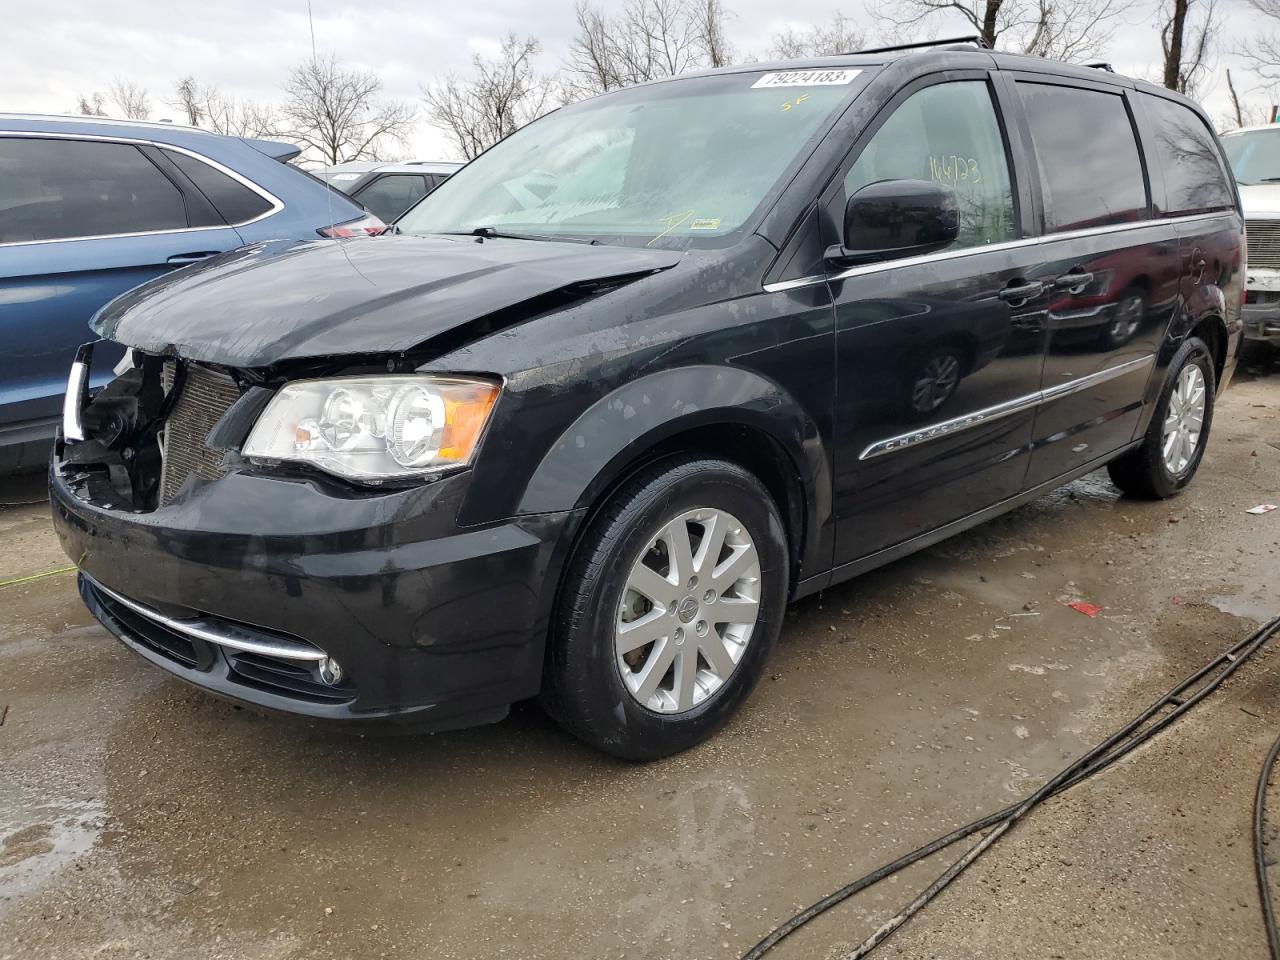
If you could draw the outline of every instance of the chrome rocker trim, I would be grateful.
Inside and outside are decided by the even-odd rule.
[[[953,434],[1033,408],[1053,400],[1079,392],[1124,375],[1152,365],[1156,359],[1153,353],[1101,371],[936,424],[872,443],[861,452],[859,460],[866,460]]]

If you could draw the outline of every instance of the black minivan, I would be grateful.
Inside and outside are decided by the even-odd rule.
[[[1190,482],[1206,447],[1216,393],[1230,380],[1240,342],[1245,250],[1238,198],[1205,113],[1181,95],[1098,69],[955,46],[729,68],[637,86],[559,109],[494,146],[404,215],[394,235],[335,243],[258,243],[146,285],[110,303],[93,322],[98,336],[131,347],[129,367],[95,396],[82,388],[93,345],[78,356],[50,476],[56,526],[91,611],[137,654],[200,687],[236,701],[323,719],[394,722],[435,729],[499,720],[512,702],[537,695],[572,733],[619,757],[650,759],[691,747],[722,725],[757,683],[789,602],[956,533],[1104,465],[1127,495],[1168,498]]]

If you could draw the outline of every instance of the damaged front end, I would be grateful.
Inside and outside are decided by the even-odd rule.
[[[80,569],[80,594],[99,621],[137,654],[196,686],[239,703],[321,719],[389,721],[427,730],[499,720],[511,702],[536,693],[542,632],[537,601],[567,515],[546,515],[469,529],[455,522],[469,480],[465,469],[401,482],[357,482],[302,465],[252,458],[248,439],[286,383],[344,376],[406,378],[415,362],[401,356],[322,358],[270,368],[229,367],[132,349],[109,384],[92,395],[86,388],[94,347],[88,344],[77,355],[49,476],[54,525],[65,552]]]
[[[72,370],[64,405],[62,428],[54,458],[64,477],[86,499],[105,504],[113,502],[136,510],[150,510],[157,506],[163,463],[162,450],[164,426],[175,395],[172,361],[145,355],[91,398],[85,392],[95,343],[80,346]]]
[[[91,398],[86,389],[94,343],[81,346],[69,380],[61,432],[55,452],[55,464],[65,482],[84,500],[135,512],[148,512],[169,503],[193,475],[211,481],[226,473],[228,453],[211,434],[220,423],[246,422],[240,417],[226,418],[232,407],[246,398],[257,399],[243,414],[250,419],[270,391],[246,389],[230,372],[171,358],[130,351],[117,371],[118,375]]]

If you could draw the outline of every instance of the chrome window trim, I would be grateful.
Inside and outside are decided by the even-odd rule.
[[[1103,370],[945,421],[869,444],[857,458],[863,461],[943,437],[950,436],[967,429],[992,422],[1084,390],[1153,364],[1155,360],[1155,354],[1149,354]]]
[[[141,616],[174,632],[206,641],[213,644],[245,652],[304,662],[317,662],[326,658],[326,654],[318,648],[305,644],[283,640],[263,640],[247,637],[222,627],[215,628],[202,619],[180,620],[172,618],[112,590],[82,572],[94,588]]]
[[[1221,218],[1239,214],[1233,209],[1201,214],[1143,220],[1076,230],[1058,232],[997,243],[962,248],[850,267],[836,274],[810,276],[765,284],[764,292],[775,293],[826,282],[834,282],[873,273],[958,259],[983,253],[1050,244],[1056,242],[1162,226],[1168,224],[1187,223]]]
[[[98,135],[26,131],[0,131],[0,138],[82,140],[145,146],[181,153],[207,165],[237,181],[271,204],[270,209],[250,219],[228,224],[69,237],[24,241],[0,241],[0,248],[119,238],[168,235],[247,226],[272,216],[284,209],[284,202],[264,188],[235,171],[208,157],[190,149],[172,144],[147,139]]]

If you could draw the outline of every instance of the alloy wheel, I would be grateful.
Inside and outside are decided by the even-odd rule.
[[[637,702],[655,712],[669,714],[683,713],[699,705],[724,685],[741,660],[751,640],[759,616],[761,573],[759,554],[745,526],[728,512],[707,507],[682,513],[662,527],[641,552],[629,574],[617,612],[614,640],[616,665],[625,686]]]
[[[1165,467],[1174,476],[1181,474],[1189,466],[1200,443],[1206,406],[1206,387],[1204,375],[1196,363],[1188,363],[1181,371],[1170,397],[1162,435],[1162,454]]]

